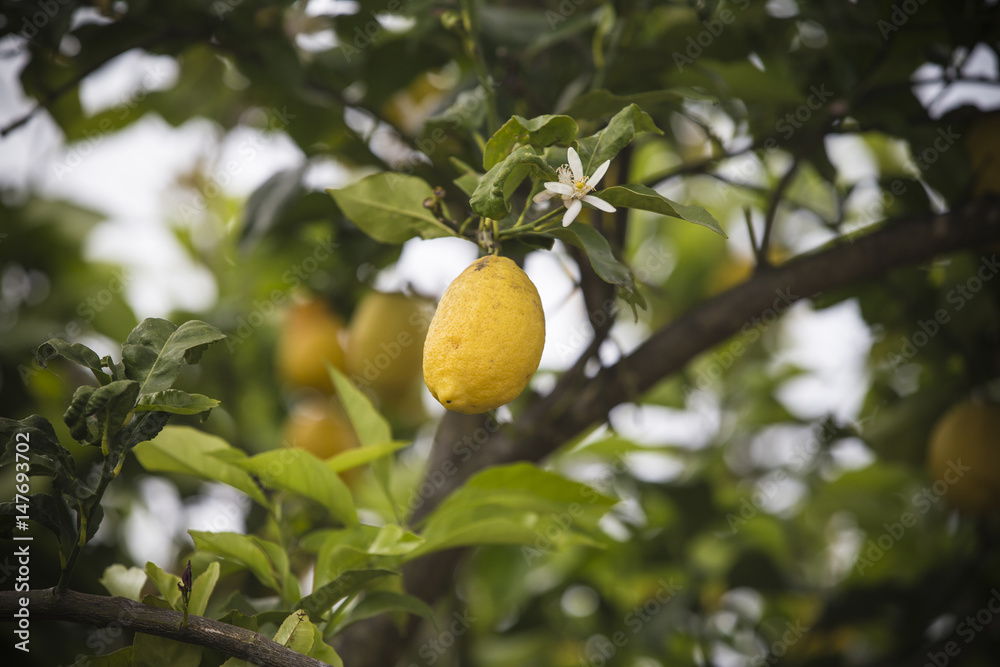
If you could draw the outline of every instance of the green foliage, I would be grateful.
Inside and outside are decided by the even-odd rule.
[[[71,453],[59,441],[50,423],[37,414],[20,421],[0,419],[0,435],[7,444],[0,465],[16,467],[19,461],[26,461],[32,476],[50,477],[57,495],[41,494],[26,495],[25,501],[3,503],[0,513],[5,519],[4,533],[11,534],[15,515],[29,515],[18,505],[36,507],[40,510],[33,518],[55,533],[60,543],[60,558],[63,568],[59,586],[65,588],[81,550],[97,531],[104,514],[100,503],[109,484],[118,476],[127,455],[140,441],[153,438],[161,431],[169,418],[169,410],[138,409],[139,403],[167,390],[179,374],[183,363],[197,363],[207,346],[225,337],[222,332],[202,322],[192,321],[178,327],[164,320],[149,319],[135,328],[122,347],[122,362],[116,364],[108,357],[102,358],[81,344],[55,339],[43,344],[36,353],[38,362],[43,368],[53,357],[61,357],[90,369],[100,384],[96,387],[84,385],[77,388],[63,418],[73,438],[83,445],[99,445],[104,458],[97,481],[79,479]],[[203,397],[203,410],[187,411],[191,414],[211,409],[216,403]],[[29,443],[21,453],[18,442]]]
[[[360,228],[376,240],[385,243],[401,243],[413,237],[432,238],[454,235],[454,231],[448,228],[423,205],[424,201],[434,198],[433,189],[419,177],[382,173],[369,176],[348,187],[329,191],[341,210]]]
[[[172,472],[188,474],[207,480],[215,480],[229,485],[245,493],[259,503],[266,505],[268,501],[258,485],[240,462],[247,458],[245,453],[229,445],[222,439],[189,427],[167,427],[156,439],[140,443],[134,450],[137,458],[144,468],[151,472]]]
[[[509,120],[488,140],[484,149],[483,168],[488,171],[504,160],[519,146],[530,146],[538,150],[554,145],[569,146],[577,136],[578,125],[571,117],[564,115],[545,115],[530,119],[526,119],[515,115]]]
[[[986,2],[499,3],[477,0],[444,8],[426,3],[243,2],[66,4],[38,26],[39,3],[4,3],[0,32],[15,44],[21,86],[65,136],[72,156],[150,118],[178,127],[193,121],[293,143],[303,159],[267,179],[244,201],[219,191],[219,177],[201,164],[178,178],[176,187],[197,200],[166,221],[188,260],[215,280],[219,301],[205,311],[137,322],[125,296],[130,274],[90,259],[101,214],[26,190],[0,196],[0,404],[0,473],[15,481],[15,495],[0,502],[0,536],[15,536],[20,515],[47,529],[33,543],[52,565],[32,578],[117,594],[248,628],[331,665],[342,664],[330,642],[362,620],[389,613],[399,626],[420,616],[455,643],[446,654],[432,638],[414,648],[409,662],[507,667],[784,661],[791,665],[924,664],[951,639],[967,664],[991,664],[998,651],[994,622],[966,644],[961,620],[985,608],[997,584],[997,519],[955,516],[923,472],[927,435],[942,412],[963,397],[1000,399],[1000,284],[991,273],[995,248],[975,248],[815,296],[791,316],[722,324],[738,332],[642,396],[610,364],[662,328],[757,272],[823,245],[844,243],[905,216],[960,208],[989,174],[969,158],[985,146],[972,129],[990,116],[986,95],[939,114],[963,78],[988,91],[995,74],[970,75],[973,52],[996,58],[996,6]],[[501,465],[480,471],[414,525],[408,515],[450,476],[467,443],[456,441],[452,459],[426,461],[432,420],[410,423],[378,408],[342,374],[331,368],[338,398],[362,445],[325,460],[280,446],[281,423],[300,396],[277,381],[270,363],[281,311],[302,292],[318,293],[346,318],[407,241],[458,237],[517,259],[539,249],[556,251],[594,323],[609,317],[613,332],[588,361],[589,327],[554,343],[561,362],[617,378],[640,427],[617,414],[597,433],[559,434],[574,442],[540,465]],[[133,563],[120,534],[148,476],[166,478],[186,502],[220,483],[249,498],[245,531],[193,531],[178,562]],[[857,320],[867,334],[852,397],[834,415],[800,410],[789,398],[826,377],[785,354],[796,317],[834,309]],[[138,632],[130,647],[60,625],[68,639],[38,647],[38,664],[67,664],[83,649],[92,665],[185,664],[244,666],[243,662]],[[176,81],[156,73],[115,107],[86,114],[77,84],[124,53],[161,56],[177,66]],[[564,229],[560,198],[545,208],[532,202],[566,161],[569,147],[580,153],[585,175],[612,161],[594,196],[618,208],[616,215],[586,209]],[[405,593],[400,571],[453,547],[472,547],[455,575],[457,594],[433,607]],[[351,174],[346,186],[316,187],[316,174],[332,160]],[[515,438],[529,394],[502,416],[504,434]],[[196,576],[186,606],[175,575],[190,556]],[[454,634],[450,605],[478,620]],[[31,492],[17,498],[19,463],[30,467]],[[572,412],[573,391],[549,416],[555,425]],[[562,371],[545,368],[531,390],[542,392]],[[94,352],[109,340],[126,342],[116,359]],[[605,301],[612,292],[631,306],[630,318]],[[683,443],[659,424],[691,426]],[[201,353],[219,341],[229,354]]]
[[[325,507],[333,516],[346,525],[358,523],[350,492],[336,472],[311,453],[293,449],[282,449],[262,453],[243,461],[242,465],[250,472],[265,486],[299,494],[312,499]]]

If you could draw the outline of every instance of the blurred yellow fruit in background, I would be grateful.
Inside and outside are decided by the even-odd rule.
[[[948,485],[942,498],[953,507],[967,513],[982,514],[995,512],[1000,500],[1000,405],[965,402],[952,408],[936,423],[931,434],[928,466],[935,483],[941,482]]]
[[[287,311],[277,346],[276,359],[278,375],[284,382],[297,387],[313,387],[331,395],[335,391],[325,365],[326,361],[340,370],[345,370],[344,352],[340,342],[341,333],[344,329],[343,321],[322,299],[312,298],[306,302],[293,304]]]
[[[302,449],[324,460],[350,449],[359,447],[360,443],[352,425],[336,397],[323,398],[315,397],[303,401],[296,405],[289,415],[284,425],[282,438],[283,446]],[[353,487],[362,473],[362,468],[358,467],[344,471],[340,474],[345,483]]]
[[[751,278],[757,265],[753,258],[728,254],[724,261],[718,264],[708,275],[705,285],[705,295],[714,296],[727,290]],[[772,265],[779,265],[788,258],[789,252],[784,248],[777,246],[771,246],[767,253],[768,259]]]
[[[545,330],[544,314],[537,290],[526,274],[509,258],[488,256],[475,261],[449,285],[441,299],[431,322],[424,348],[423,371],[425,381],[433,396],[447,409],[468,414],[482,413],[510,402],[521,393],[538,367],[544,346]]]
[[[355,385],[376,398],[380,408],[392,409],[413,394],[421,373],[422,352],[431,316],[429,303],[398,293],[369,292],[360,302],[350,322],[345,360],[347,374]]]

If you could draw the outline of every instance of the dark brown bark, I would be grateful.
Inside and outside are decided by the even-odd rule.
[[[275,642],[262,634],[232,625],[199,616],[189,615],[187,625],[182,626],[183,613],[173,610],[156,608],[121,597],[86,594],[70,590],[59,592],[53,588],[22,593],[7,591],[0,592],[0,617],[9,621],[20,607],[19,598],[28,597],[28,607],[31,623],[48,620],[61,620],[98,626],[108,626],[115,624],[122,629],[155,635],[209,648],[263,667],[327,667],[327,663],[308,657]]]

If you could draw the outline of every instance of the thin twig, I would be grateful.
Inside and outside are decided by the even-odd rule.
[[[77,87],[85,78],[99,69],[121,54],[134,48],[149,48],[169,36],[169,32],[162,32],[136,41],[136,43],[125,45],[109,57],[92,63],[83,69],[70,79],[51,91],[31,109],[25,114],[0,130],[0,139],[27,123],[40,111],[49,107],[66,94]]]
[[[750,238],[751,246],[755,256],[756,257],[758,253],[758,244],[752,220],[752,213],[749,206],[745,206],[743,210],[748,232]]]
[[[776,216],[784,193],[793,181],[801,162],[801,154],[796,154],[791,165],[777,185],[771,197],[765,219],[764,227],[759,246],[755,248],[758,267],[769,265],[767,254]]]
[[[651,187],[680,176],[703,173],[705,173],[712,167],[724,160],[740,156],[757,149],[759,146],[752,144],[741,149],[722,155],[668,169],[643,179],[643,184]]]

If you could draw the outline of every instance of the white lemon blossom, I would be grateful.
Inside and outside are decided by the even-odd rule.
[[[610,160],[603,161],[589,178],[585,177],[582,163],[575,149],[571,147],[568,150],[568,165],[562,165],[557,171],[559,182],[544,182],[545,190],[534,197],[533,201],[541,203],[555,196],[561,196],[566,211],[562,219],[563,226],[568,226],[574,221],[582,208],[583,201],[605,212],[616,212],[615,207],[603,200],[589,194],[604,175],[609,167]]]

